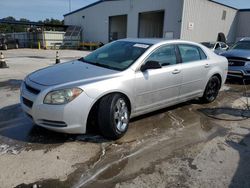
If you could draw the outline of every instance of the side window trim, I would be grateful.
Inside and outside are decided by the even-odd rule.
[[[177,64],[181,64],[182,63],[182,59],[179,47],[178,45],[180,44],[175,44],[175,49],[177,60]]]
[[[161,48],[168,46],[173,46],[175,49],[176,63],[176,64],[162,66],[163,68],[166,67],[176,65],[182,62],[180,60],[179,58],[181,57],[178,57],[177,49],[177,45],[175,44],[164,44],[160,46],[155,49],[153,50],[155,51],[153,51],[144,59],[142,64],[140,66],[144,64],[152,54]]]
[[[186,63],[190,63],[198,61],[201,61],[208,60],[208,57],[206,53],[198,46],[197,46],[190,44],[180,43],[176,45],[178,50],[178,55],[180,59],[180,63],[183,63],[181,64]],[[200,60],[198,60],[187,62],[183,62],[183,61],[180,50],[180,45],[189,46],[196,48],[198,50],[200,58]],[[204,60],[202,57],[201,52],[203,52],[203,53],[206,57]]]
[[[162,47],[164,46],[171,45],[175,46],[175,53],[177,61],[175,65],[177,65],[182,63],[181,58],[178,47],[178,43],[175,43],[171,44],[161,44],[163,45],[156,47],[158,48],[154,49],[155,50],[151,52],[141,61],[143,62],[139,64],[135,71],[135,72],[139,72],[140,71],[140,67],[144,64],[145,64],[147,60],[150,56],[151,55],[157,50]],[[170,66],[174,66],[174,65],[170,65],[168,66],[163,66],[162,68],[168,67]]]
[[[207,54],[206,54],[202,48],[198,47],[197,46],[201,59],[199,60],[204,61],[202,60],[207,60],[208,58]],[[205,58],[202,58],[201,52],[202,53],[205,55]]]

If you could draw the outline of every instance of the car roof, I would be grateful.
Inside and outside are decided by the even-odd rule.
[[[171,41],[166,39],[160,38],[127,38],[125,39],[118,40],[121,41],[135,42],[138,43],[152,44],[156,44],[164,41]]]
[[[177,44],[182,44],[195,45],[200,47],[202,46],[198,43],[190,41],[180,40],[181,39],[170,40],[162,38],[128,38],[124,39],[116,40],[118,41],[123,41],[139,43],[153,45],[170,44],[176,43]]]

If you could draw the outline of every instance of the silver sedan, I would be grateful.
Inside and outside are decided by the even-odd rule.
[[[91,126],[97,125],[104,137],[111,139],[117,139],[123,136],[128,128],[130,118],[196,98],[200,98],[204,102],[211,102],[215,100],[221,87],[224,83],[226,78],[228,67],[227,59],[217,55],[202,45],[181,40],[171,41],[156,39],[124,39],[113,42],[102,47],[85,57],[78,60],[60,64],[36,71],[26,77],[21,87],[21,104],[23,109],[30,118],[38,125],[54,131],[69,133],[86,133],[87,129]]]

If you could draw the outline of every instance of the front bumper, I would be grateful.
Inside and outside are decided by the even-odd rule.
[[[228,72],[228,78],[234,78],[232,77],[239,78],[250,78],[250,67],[248,66],[249,67],[245,66],[245,67],[240,66],[238,67],[229,67]]]
[[[93,99],[89,97],[83,92],[75,99],[68,104],[60,105],[49,105],[43,103],[44,98],[51,88],[47,88],[43,86],[39,85],[28,80],[26,80],[27,85],[32,88],[35,88],[40,91],[39,94],[34,93],[29,87],[28,90],[24,82],[21,87],[21,94],[20,99],[22,108],[29,117],[38,125],[54,131],[73,134],[82,134],[86,133],[86,127],[88,115],[93,102]]]

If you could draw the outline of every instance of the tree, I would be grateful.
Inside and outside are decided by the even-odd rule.
[[[51,19],[47,18],[43,21],[44,24],[59,25],[63,25],[63,21],[61,21],[57,19],[49,18]],[[48,30],[54,30],[54,28],[50,26],[46,26],[45,29]]]
[[[0,33],[6,33],[19,32],[23,32],[27,31],[28,25],[14,24],[1,24],[0,22]],[[38,23],[41,23],[55,25],[63,25],[63,21],[57,19],[49,18],[51,19],[47,18],[43,21],[38,21]],[[8,16],[8,17],[1,19],[4,21],[8,21],[12,22],[17,21],[25,22],[29,22],[31,21],[25,18],[21,18],[18,20],[17,20],[13,17],[12,16]],[[48,30],[53,30],[55,29],[51,26],[46,26],[45,29]]]
[[[27,27],[26,25],[10,24],[0,24],[0,33],[4,33],[17,32],[25,32]],[[18,21],[18,19],[17,21],[14,17],[10,16],[5,18],[4,18],[1,20],[6,21],[13,22]],[[21,18],[19,21],[26,22],[28,22],[30,21],[24,18]]]

